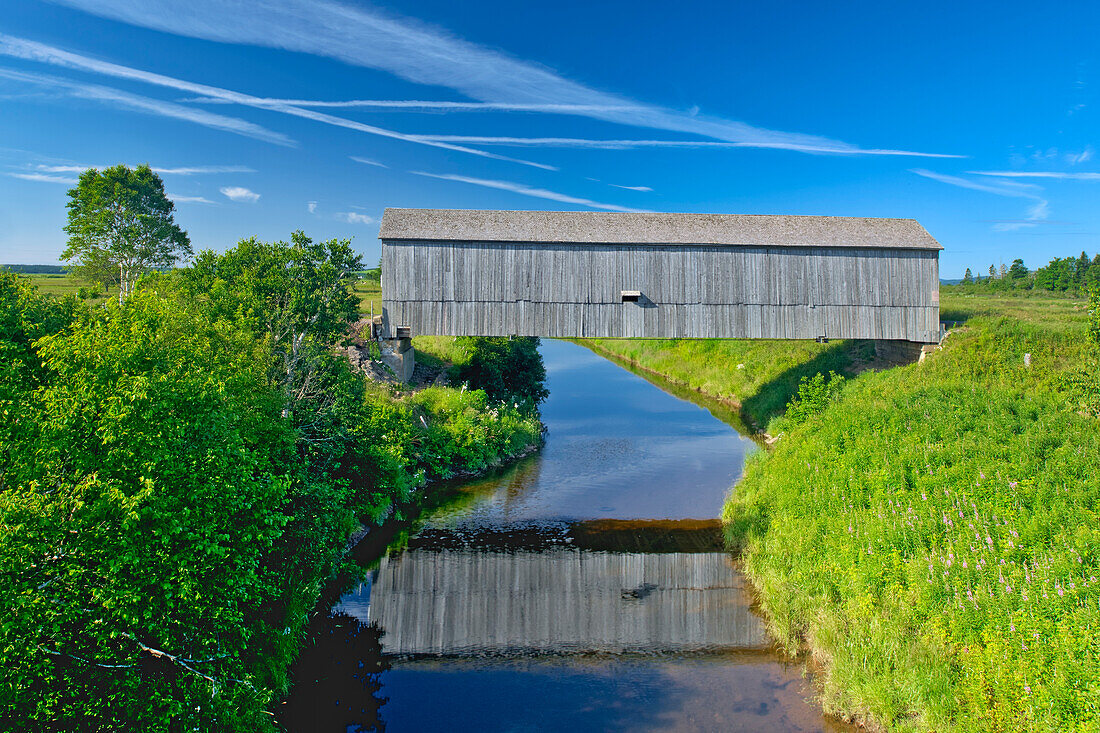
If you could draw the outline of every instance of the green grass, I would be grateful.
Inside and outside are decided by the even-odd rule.
[[[765,430],[774,418],[781,414],[790,398],[796,391],[802,377],[832,370],[847,375],[873,357],[873,343],[858,341],[837,341],[825,344],[805,341],[691,339],[675,340],[628,339],[588,339],[580,342],[598,352],[607,353],[643,369],[655,372],[669,380],[726,403],[736,405],[744,423],[758,430]]]
[[[370,270],[360,274],[361,278],[351,286],[351,292],[358,297],[360,302],[359,309],[361,315],[368,316],[372,313],[372,307],[374,315],[380,315],[382,311],[382,295],[379,274],[377,270]]]
[[[59,296],[70,295],[76,296],[80,288],[86,285],[69,274],[29,274],[20,276],[25,278],[39,289],[41,293]]]
[[[1063,299],[944,296],[944,318],[966,322],[925,363],[858,375],[820,412],[788,430],[773,452],[756,454],[724,511],[729,540],[743,552],[744,567],[760,592],[761,605],[778,640],[793,651],[805,645],[822,663],[825,707],[889,728],[927,730],[1095,730],[1100,728],[1100,470],[1100,421],[1081,413],[1064,387],[1064,374],[1085,364],[1085,303]],[[1032,367],[1025,368],[1023,354],[1032,354]]]

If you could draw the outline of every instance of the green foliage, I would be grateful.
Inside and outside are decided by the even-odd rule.
[[[166,197],[162,180],[145,164],[132,170],[123,164],[101,171],[93,168],[81,174],[78,185],[69,191],[68,220],[65,231],[69,236],[67,247],[60,259],[74,263],[71,271],[79,277],[105,285],[118,284],[120,303],[130,294],[138,278],[153,269],[169,267],[182,256],[191,254],[190,242],[185,232],[176,225],[173,216],[174,204]]]
[[[348,289],[361,265],[361,258],[353,252],[348,239],[315,243],[299,230],[286,242],[263,243],[255,239],[244,240],[222,255],[209,250],[201,252],[191,267],[181,273],[186,288],[208,300],[216,317],[231,320],[268,338],[277,358],[273,363],[272,381],[280,386],[285,396],[284,414],[295,413],[298,424],[308,429],[319,412],[325,412],[331,403],[325,396],[325,387],[331,383],[333,366],[332,347],[347,337],[350,322],[357,318],[357,301]]]
[[[1097,286],[1091,295],[1088,306],[1088,325],[1087,332],[1088,348],[1083,366],[1069,373],[1065,379],[1071,399],[1075,397],[1082,411],[1093,416],[1100,417],[1100,286]]]
[[[802,377],[798,389],[797,395],[791,399],[786,410],[784,424],[799,424],[813,416],[821,413],[843,388],[845,378],[830,370],[828,376],[821,373]]]
[[[23,278],[0,271],[0,579],[0,729],[213,730],[271,730],[268,709],[287,685],[286,668],[295,655],[321,587],[339,568],[349,535],[361,521],[377,521],[425,481],[483,469],[539,441],[538,416],[491,403],[484,392],[435,388],[403,398],[364,381],[336,351],[356,310],[346,286],[359,260],[344,242],[315,244],[297,232],[291,244],[247,241],[223,255],[203,252],[194,269],[149,278],[123,303],[90,309],[75,299],[42,296]]]
[[[544,385],[546,373],[538,350],[539,339],[528,337],[498,338],[478,337],[468,337],[467,346],[470,355],[467,361],[456,365],[455,376],[458,380],[468,382],[476,388],[484,390],[490,399],[525,404],[530,409],[542,402],[549,395]]]
[[[0,589],[0,649],[5,650],[0,707],[43,728],[168,728],[171,724],[209,728],[221,725],[227,715],[260,721],[258,706],[268,698],[252,688],[247,662],[251,631],[246,622],[277,589],[277,578],[264,573],[263,561],[286,522],[279,511],[289,483],[280,454],[290,437],[278,418],[278,399],[259,378],[268,357],[253,339],[218,325],[189,305],[141,293],[122,306],[82,316],[68,329],[32,342],[42,366],[35,395],[24,403],[25,430],[5,438],[0,499],[0,574],[9,579]]]
[[[1091,730],[1100,725],[1100,534],[1100,422],[1079,412],[1066,396],[1064,376],[1085,364],[1087,324],[1074,304],[1058,300],[1031,303],[1008,316],[998,301],[948,299],[944,309],[970,309],[967,325],[920,365],[862,374],[848,382],[815,418],[793,426],[772,452],[755,455],[724,513],[731,543],[743,549],[744,566],[758,589],[773,632],[792,650],[806,643],[827,666],[822,676],[827,708],[862,717],[878,727],[930,730]],[[1031,368],[1024,366],[1023,354],[1032,354]]]
[[[1008,271],[1008,276],[1010,280],[1017,281],[1024,279],[1028,276],[1029,272],[1022,259],[1016,258],[1018,259],[1014,259]]]
[[[1100,286],[1100,252],[1090,261],[1087,253],[1083,252],[1077,257],[1053,258],[1047,265],[1030,272],[1021,258],[1014,260],[1011,267],[999,276],[995,268],[990,266],[988,280],[975,281],[965,275],[960,286],[962,292],[985,293],[1004,291],[1023,291],[1034,290],[1052,292],[1066,292],[1079,295],[1094,287]]]

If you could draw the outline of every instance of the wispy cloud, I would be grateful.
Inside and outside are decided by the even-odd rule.
[[[1063,172],[1041,171],[977,171],[967,171],[971,174],[991,177],[1014,178],[1049,179],[1087,181],[1100,181],[1100,173],[1094,172]]]
[[[256,173],[255,169],[243,166],[197,166],[195,167],[177,167],[173,168],[151,167],[152,171],[160,175],[177,175],[186,176],[208,174],[243,173]],[[104,169],[111,166],[103,165],[51,165],[39,164],[34,166],[35,170],[52,173],[80,173],[90,168]]]
[[[924,169],[911,169],[912,173],[953,186],[992,194],[1005,197],[1030,199],[1035,202],[1027,209],[1027,218],[1019,220],[1009,220],[993,223],[992,230],[1004,232],[1034,227],[1049,217],[1049,202],[1039,194],[1043,189],[1037,185],[1005,180],[987,181],[976,181],[956,176],[937,173]]]
[[[486,179],[450,174],[436,174],[420,171],[410,171],[414,174],[438,179],[465,183],[500,190],[508,191],[523,195],[566,203],[582,205],[592,208],[622,212],[639,212],[643,210],[602,203],[540,188],[535,188],[514,182]]]
[[[77,185],[78,179],[67,177],[42,173],[4,172],[4,175],[24,180],[42,182],[56,183],[70,185]]]
[[[646,186],[630,186],[615,184],[607,184],[611,186],[622,189],[640,192],[651,192],[654,190],[650,187]]]
[[[219,189],[222,194],[231,200],[237,202],[243,202],[256,203],[260,198],[260,194],[254,192],[247,188],[238,186],[232,186],[230,187],[222,187]]]
[[[793,150],[808,153],[848,155],[901,156],[933,158],[964,158],[968,156],[954,154],[926,153],[887,149],[840,149],[835,146],[817,146],[779,142],[757,141],[724,142],[700,140],[603,139],[552,137],[522,137],[421,134],[420,139],[442,142],[497,146],[524,147],[581,148],[617,150],[644,148],[748,148]]]
[[[1079,152],[1069,152],[1064,155],[1064,158],[1068,164],[1075,165],[1086,162],[1092,159],[1094,155],[1094,151],[1091,146],[1087,146]]]
[[[176,34],[229,43],[257,45],[333,58],[345,63],[386,71],[414,83],[446,87],[478,102],[495,104],[566,105],[577,107],[573,113],[613,123],[686,133],[729,142],[766,143],[775,148],[813,152],[859,154],[871,152],[853,144],[816,135],[768,129],[691,110],[684,111],[638,102],[575,82],[540,64],[531,63],[467,41],[444,30],[368,7],[357,7],[320,0],[269,0],[263,4],[225,3],[220,0],[192,0],[185,5],[171,0],[56,0],[96,15]],[[183,90],[209,97],[225,99],[225,95],[195,90]],[[266,105],[274,109],[305,109],[294,105]]]
[[[214,204],[215,202],[200,196],[193,196],[179,195],[171,193],[166,193],[167,197],[175,203],[189,203],[210,204]]]
[[[957,176],[938,173],[924,169],[911,169],[912,173],[953,186],[1009,197],[1040,199],[1033,191],[1042,189],[1038,186],[1007,181],[997,181],[993,182],[975,181]]]
[[[52,76],[21,72],[0,68],[0,77],[61,91],[70,97],[92,101],[115,107],[152,115],[176,119],[285,146],[291,146],[296,143],[285,135],[241,119],[212,113],[191,107],[142,96],[105,86],[73,82]],[[6,37],[0,34],[0,54],[6,52]]]
[[[315,214],[317,209],[318,203],[317,201],[307,201],[307,211],[311,214]]]
[[[638,106],[581,105],[573,104],[534,104],[409,100],[349,100],[335,101],[295,99],[261,98],[256,103],[273,106],[286,105],[314,108],[374,108],[410,111],[502,111],[576,114],[588,112],[625,111],[644,109]],[[186,103],[227,104],[227,100],[214,97],[192,97],[177,100]]]
[[[39,43],[6,35],[0,33],[0,54],[150,84],[186,92],[221,98],[237,104],[277,111],[281,113],[351,130],[464,153],[546,169],[557,170],[553,166],[513,158],[459,145],[430,140],[291,105],[274,105],[257,103],[257,97],[225,89],[190,82],[108,62],[101,61]],[[167,105],[166,109],[189,110],[198,116],[194,120],[219,118],[223,120],[233,120],[189,107],[158,101],[158,105]],[[286,145],[292,142],[284,136],[280,136]],[[67,82],[61,82],[73,87],[80,86]],[[264,130],[258,126],[252,125],[255,129]],[[251,123],[237,121],[247,125]]]
[[[338,218],[350,224],[357,224],[368,225],[374,223],[376,220],[372,217],[355,212],[341,212],[337,214]]]
[[[389,166],[380,162],[368,158],[357,156],[350,156],[350,159],[357,162],[377,167],[388,168]]]

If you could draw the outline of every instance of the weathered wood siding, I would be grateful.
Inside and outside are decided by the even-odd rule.
[[[768,640],[761,619],[750,610],[751,599],[742,576],[735,571],[729,553],[632,553],[586,552],[562,549],[538,552],[414,551],[383,558],[366,597],[344,599],[339,610],[381,627],[383,651],[390,655],[468,655],[555,652],[687,651],[766,647]]]
[[[813,339],[818,337],[934,341],[939,340],[938,249],[716,245],[656,245],[382,240],[382,288],[388,327],[409,326],[414,334],[494,336]],[[623,290],[642,292],[640,302],[620,302]]]

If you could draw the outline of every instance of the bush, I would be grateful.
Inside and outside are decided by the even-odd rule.
[[[797,425],[822,412],[843,388],[845,378],[831,370],[827,376],[821,373],[810,376],[803,376],[800,382],[797,393],[788,404],[784,419],[788,424]]]
[[[468,360],[455,366],[455,376],[458,380],[468,382],[474,389],[482,389],[490,399],[516,403],[531,410],[549,395],[544,385],[546,374],[541,356],[538,351],[539,339],[530,337],[503,338],[469,337],[463,339],[466,350],[469,355]]]

